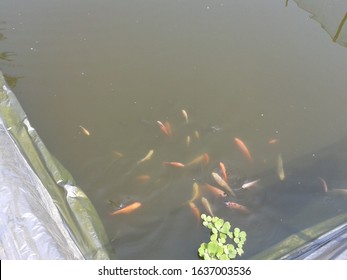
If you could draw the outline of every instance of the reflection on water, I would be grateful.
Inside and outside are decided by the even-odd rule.
[[[326,40],[325,32],[306,20],[307,14],[293,5],[285,6],[284,1],[157,1],[81,1],[65,4],[43,1],[36,7],[24,2],[20,11],[13,7],[8,0],[0,12],[13,32],[6,31],[7,40],[1,40],[2,66],[6,73],[17,73],[18,68],[10,68],[14,52],[25,74],[15,91],[26,113],[51,152],[67,167],[97,208],[118,257],[124,259],[196,259],[199,245],[209,239],[209,232],[200,224],[188,202],[192,199],[196,182],[200,195],[193,201],[200,212],[207,212],[201,199],[206,197],[214,214],[245,230],[248,234],[243,258],[249,258],[290,235],[346,211],[345,185],[346,147],[338,141],[347,137],[346,124],[346,50]],[[226,200],[244,206],[249,212],[236,207],[227,207]],[[212,172],[217,174],[231,187],[232,192],[215,178]],[[129,207],[126,214],[109,215],[122,207]],[[208,185],[227,193],[227,198]],[[141,203],[140,207],[130,207],[135,203]],[[244,185],[257,180],[254,184]]]
[[[11,66],[11,63],[13,60],[14,55],[15,57],[15,53],[7,51],[2,51],[0,48],[0,66],[1,70],[4,66],[4,62],[11,62],[6,64],[6,66]],[[19,77],[6,74],[6,73],[7,72],[3,73],[5,79],[8,85],[12,88],[14,88],[16,85],[18,81]],[[4,34],[0,32],[0,41],[5,40],[6,38]],[[6,24],[6,22],[2,21],[0,21],[0,26],[2,26]],[[2,28],[0,28],[0,31],[4,29]]]
[[[304,0],[294,0],[298,6],[304,9],[312,14],[312,18],[318,21],[321,25],[329,34],[334,42],[336,42],[343,46],[347,47],[347,27],[346,23],[347,19],[347,4],[345,1],[335,0],[318,0],[314,1]]]
[[[7,62],[12,61],[11,56],[15,55],[14,54],[9,52],[0,52],[0,60],[9,61]]]

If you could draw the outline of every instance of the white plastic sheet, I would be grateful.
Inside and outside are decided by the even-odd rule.
[[[106,247],[109,242],[101,222],[93,206],[81,189],[76,186],[72,177],[48,151],[29,121],[13,93],[8,87],[0,71],[0,259],[9,259],[108,259],[109,255]]]

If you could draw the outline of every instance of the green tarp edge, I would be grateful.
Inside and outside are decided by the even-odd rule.
[[[109,241],[102,223],[94,207],[89,199],[80,188],[78,188],[72,176],[48,150],[40,138],[35,129],[31,127],[26,115],[14,94],[8,87],[3,75],[0,70],[0,113],[4,123],[14,141],[21,152],[37,175],[44,184],[69,229],[72,238],[86,259],[110,259],[110,252],[107,248]]]
[[[302,247],[307,246],[310,241],[314,240],[322,235],[346,222],[347,220],[347,214],[341,214],[323,222],[292,235],[287,238],[279,243],[275,245],[252,257],[251,259],[262,260],[269,260],[280,259],[285,258],[292,253],[294,253]]]

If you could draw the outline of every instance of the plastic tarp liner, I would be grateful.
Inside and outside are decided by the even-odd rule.
[[[323,235],[313,241],[281,258],[284,259],[334,259],[347,260],[347,222]]]
[[[12,91],[7,85],[0,70],[0,203],[1,207],[0,218],[0,259],[70,259],[109,259],[109,253],[107,249],[109,242],[102,223],[95,209],[88,198],[79,187],[77,187],[71,175],[49,152],[35,130],[30,124],[24,112]]]
[[[347,259],[347,214],[341,214],[321,223],[290,236],[281,242],[265,250],[251,259],[286,259],[290,260],[299,259],[316,259],[320,260],[335,259]],[[309,242],[306,240],[313,240]]]

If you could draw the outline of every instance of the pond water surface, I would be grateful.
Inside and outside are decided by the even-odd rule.
[[[197,259],[197,247],[209,239],[209,232],[196,218],[188,202],[192,196],[194,183],[198,184],[201,195],[194,202],[201,213],[207,213],[201,201],[201,196],[208,200],[215,215],[224,218],[247,232],[244,258],[250,258],[292,234],[347,211],[346,186],[347,155],[343,140],[347,137],[347,79],[347,49],[333,42],[324,30],[293,2],[269,0],[263,1],[172,1],[146,0],[126,1],[102,0],[49,1],[39,0],[4,0],[0,5],[0,66],[33,125],[49,149],[72,174],[78,184],[89,196],[99,213],[118,259]],[[229,183],[237,196],[217,197],[206,188],[206,183],[218,187],[211,172],[221,174],[220,162],[225,164]],[[139,201],[142,206],[128,214],[110,215],[113,210]],[[224,202],[229,200],[248,207],[250,214],[227,208]],[[251,161],[234,139],[241,139],[251,153]],[[244,183],[259,179],[258,184],[244,191],[241,187]],[[184,168],[169,165],[164,162],[178,162],[184,164]],[[282,159],[284,176],[280,176],[279,159]],[[152,150],[150,159],[140,162]]]

